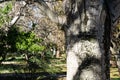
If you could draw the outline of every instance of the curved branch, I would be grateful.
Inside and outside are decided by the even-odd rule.
[[[9,25],[9,26],[13,26],[19,19],[21,16],[21,14],[24,8],[25,8],[27,4],[28,3],[24,2],[24,6],[20,8],[20,10],[16,15],[15,17],[14,15],[14,17],[11,21]]]
[[[55,12],[51,10],[47,4],[43,1],[41,0],[37,0],[37,3],[39,3],[39,9],[47,16],[48,16],[49,19],[54,22],[61,25],[65,23],[66,21],[66,16],[64,15],[65,16],[60,16],[55,13]]]
[[[66,22],[66,16],[64,15],[62,16],[57,15],[58,14],[53,11],[49,8],[49,6],[46,4],[46,1],[43,0],[32,0],[34,3],[38,3],[39,8],[43,13],[45,16],[47,16],[51,21],[56,23],[60,25],[63,25]],[[10,22],[10,25],[14,25],[19,18],[20,17],[20,13],[12,19],[12,21]],[[5,2],[5,1],[10,1],[10,0],[0,0],[0,3]],[[21,1],[21,0],[16,0],[16,1]],[[27,0],[24,0],[26,2]],[[24,3],[27,4],[27,3]],[[29,1],[29,0],[28,1]],[[30,0],[31,1],[31,0]]]

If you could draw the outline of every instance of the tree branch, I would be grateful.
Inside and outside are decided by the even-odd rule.
[[[38,3],[39,8],[43,12],[44,15],[47,16],[53,22],[57,23],[57,24],[62,25],[66,22],[66,16],[64,15],[62,16],[57,15],[58,14],[53,11],[49,8],[49,6],[46,4],[46,0],[32,0],[33,2]],[[21,12],[17,14],[17,16],[16,16],[12,19],[12,21],[10,22],[10,26],[15,24],[20,17],[21,15],[20,16]],[[10,0],[0,0],[0,3],[5,2],[5,1],[10,1]],[[29,1],[29,0],[22,0],[26,2],[26,1]],[[21,1],[21,0],[16,0],[16,1]],[[53,0],[54,2],[55,0]],[[58,0],[56,0],[57,2]],[[26,5],[27,3],[25,3]],[[31,0],[30,0],[31,1]],[[48,0],[47,0],[48,1]],[[52,1],[52,0],[51,1]]]
[[[37,0],[37,3],[39,3],[39,9],[47,16],[48,16],[49,19],[54,22],[61,25],[65,23],[66,19],[66,18],[65,14],[64,16],[60,16],[55,13],[55,12],[51,10],[47,4],[46,5],[45,1],[39,0]]]
[[[19,19],[22,13],[24,8],[26,7],[27,3],[26,2],[22,3],[25,5],[19,9],[21,10],[15,15],[17,16],[14,16],[14,17],[11,21],[9,25],[10,26],[16,25],[15,24]]]

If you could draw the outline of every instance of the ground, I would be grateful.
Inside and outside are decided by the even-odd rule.
[[[15,60],[11,61],[2,62],[0,66],[0,74],[7,73],[17,73],[18,75],[19,71],[21,73],[23,73],[26,72],[24,73],[28,72],[28,71],[25,66],[27,63],[24,61],[15,61],[17,60],[13,61]],[[57,61],[56,59],[54,63],[54,60],[53,61],[53,65],[57,67],[61,67],[61,70],[62,76],[56,79],[53,80],[66,80],[66,75],[65,77],[66,72],[65,74],[66,70],[66,67],[65,60],[62,59],[57,59]],[[120,80],[120,76],[118,72],[118,69],[116,68],[110,68],[110,74],[111,80]],[[60,63],[62,60],[65,62]],[[64,75],[63,73],[64,71]],[[47,80],[46,78],[45,80]],[[56,62],[56,65],[55,63]]]

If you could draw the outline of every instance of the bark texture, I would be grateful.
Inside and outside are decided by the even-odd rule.
[[[114,56],[118,67],[119,75],[120,73],[120,0],[106,0],[106,2],[108,6],[109,11],[111,20],[111,43],[110,50],[112,55],[111,56],[111,57]]]
[[[65,28],[66,36],[66,45],[67,51],[66,49],[67,57],[67,80],[109,80],[109,77],[106,76],[106,71],[105,58],[105,52],[104,41],[105,33],[105,25],[104,27],[106,15],[105,9],[103,6],[104,3],[103,0],[65,0],[65,12],[67,15],[67,24]]]

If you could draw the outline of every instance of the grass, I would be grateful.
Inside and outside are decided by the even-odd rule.
[[[110,74],[111,80],[120,80],[120,76],[118,72],[118,68],[110,68]]]
[[[29,68],[27,63],[24,59],[20,58],[20,60],[18,56],[16,60],[16,58],[12,59],[11,57],[9,60],[9,58],[6,60],[2,62],[1,61],[0,68],[0,73],[16,73],[14,72],[21,73],[28,73],[30,68],[30,70],[34,70],[34,72],[44,72],[44,71],[52,73],[63,72],[67,71],[66,70],[66,63],[65,65],[66,60],[63,58],[57,58],[59,59],[55,58],[50,58],[48,62],[46,64],[48,65],[45,65],[47,66],[42,65],[38,68],[37,69],[35,64],[28,64],[33,66],[30,66]],[[46,67],[46,70],[43,70],[43,68],[45,68]],[[41,66],[43,66],[45,67],[41,68]]]
[[[1,80],[1,74],[2,76],[2,80],[27,80],[25,79],[30,80],[36,80],[38,79],[36,78],[40,78],[38,80],[43,78],[45,78],[48,76],[43,76],[47,74],[45,73],[49,73],[49,75],[50,75],[54,78],[55,78],[55,76],[53,76],[57,74],[58,76],[60,72],[61,75],[65,75],[64,71],[65,73],[66,71],[66,66],[65,62],[66,62],[65,58],[57,58],[59,59],[55,58],[52,58],[48,61],[46,66],[45,67],[45,71],[43,68],[39,67],[37,69],[36,65],[32,64],[30,64],[32,65],[28,67],[28,63],[23,59],[18,57],[13,59],[11,58],[9,58],[2,62],[1,61],[0,68],[0,80]],[[62,79],[55,79],[56,80],[63,80],[63,76]],[[53,80],[53,79],[49,79],[49,80]],[[44,66],[43,63],[42,66]],[[16,74],[15,76],[13,75]],[[28,75],[30,76],[25,76]],[[31,75],[32,73],[32,77]],[[7,74],[7,78],[6,76]]]
[[[120,80],[120,78],[111,78],[111,80]]]
[[[8,63],[6,63],[0,64],[0,73],[29,73],[28,66],[27,68],[27,63],[25,61],[20,58],[21,59],[18,58],[16,59],[15,59],[11,61],[7,60],[9,61],[6,60],[6,62],[10,62]],[[48,68],[47,71],[50,72],[51,70],[51,69],[52,67],[53,73],[56,72],[57,73],[58,72],[62,72],[60,73],[65,72],[66,72],[66,60],[62,58],[60,59],[58,59],[54,58],[56,59],[51,59],[50,62],[51,63],[53,64],[49,64],[49,67],[51,67],[51,68]],[[120,80],[120,76],[118,72],[118,69],[116,68],[110,68],[110,76],[111,80]],[[35,69],[38,71],[36,72],[40,72],[43,70],[39,69]],[[56,71],[57,70],[59,71]]]

